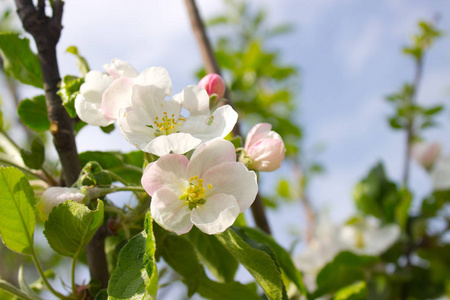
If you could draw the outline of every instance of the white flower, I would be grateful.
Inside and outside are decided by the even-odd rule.
[[[334,259],[334,258],[342,249],[339,239],[339,227],[332,223],[328,217],[321,216],[315,228],[314,237],[309,243],[306,249],[296,257],[294,261],[297,267],[302,271],[304,276],[303,278],[306,286],[310,292],[314,291],[317,287],[316,282],[316,278],[318,274],[323,267]]]
[[[153,219],[164,228],[180,235],[188,232],[194,225],[207,234],[216,234],[222,232],[234,223],[238,215],[246,210],[253,202],[258,191],[256,174],[248,169],[236,160],[235,150],[233,145],[228,141],[220,139],[215,139],[199,146],[194,152],[190,161],[183,155],[173,154],[167,154],[147,166],[142,177],[142,184],[144,188],[152,198],[150,209]]]
[[[265,123],[258,123],[248,133],[245,144],[245,154],[249,159],[250,157],[249,168],[260,171],[270,172],[279,168],[282,161],[284,160],[286,149],[281,137],[278,133],[271,131],[271,124]]]
[[[344,225],[341,229],[339,234],[340,242],[344,249],[348,250],[356,254],[373,256],[377,256],[383,253],[399,239],[401,231],[400,228],[397,224],[391,224],[380,226],[379,220],[374,218],[367,218],[365,221],[349,225]]]
[[[172,94],[172,86],[170,78],[166,70],[160,67],[153,67],[143,71],[134,81],[124,78],[114,81],[104,94],[102,108],[106,116],[114,116],[119,111],[118,125],[123,136],[133,145],[139,149],[160,156],[170,153],[183,154],[196,147],[202,143],[218,137],[223,138],[231,131],[237,121],[237,113],[228,105],[223,106],[214,111],[212,116],[209,107],[209,97],[206,91],[197,86],[189,86],[169,100],[164,99]],[[126,100],[131,104],[125,109],[119,109],[126,106]]]
[[[427,170],[431,169],[436,161],[439,157],[441,153],[441,144],[435,142],[433,143],[417,143],[413,145],[411,154],[414,159]]]
[[[450,190],[450,156],[445,157],[437,161],[434,167],[431,171],[430,175],[433,183],[434,190]]]
[[[46,189],[42,195],[40,201],[37,206],[40,216],[42,220],[46,220],[54,207],[68,200],[72,200],[81,203],[85,196],[80,189],[76,188],[58,187],[51,187]]]
[[[123,78],[129,81],[136,77],[139,73],[128,63],[117,59],[113,59],[111,64],[103,65],[108,74],[105,74],[98,71],[91,71],[86,74],[85,78],[85,82],[80,89],[80,93],[75,100],[75,109],[80,119],[89,124],[95,126],[106,126],[114,122],[117,117],[105,116],[102,110],[102,98],[105,91],[114,81]]]

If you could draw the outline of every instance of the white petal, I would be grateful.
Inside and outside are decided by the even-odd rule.
[[[206,199],[205,203],[192,210],[191,218],[191,222],[202,231],[208,234],[214,234],[221,233],[233,224],[239,214],[240,210],[235,198],[233,196],[222,194],[217,194]]]
[[[245,149],[247,149],[250,147],[264,136],[269,132],[271,131],[272,125],[268,123],[258,123],[251,129],[247,135],[245,143]]]
[[[172,191],[165,189],[156,191],[152,198],[150,208],[153,219],[161,226],[167,230],[172,231],[179,235],[186,233],[191,229],[193,225],[190,219],[191,212],[186,201],[180,200]]]
[[[129,107],[125,110],[122,110],[119,112],[118,125],[121,133],[125,139],[137,148],[142,150],[154,137],[155,130],[145,125],[151,124],[151,117],[147,115],[145,111],[131,107]],[[148,122],[144,121],[148,120]]]
[[[430,174],[433,183],[434,189],[435,190],[450,190],[450,156],[443,158],[438,161],[435,166],[432,170]]]
[[[146,111],[148,115],[152,117],[152,122],[157,116],[161,120],[165,112],[170,118],[173,114],[175,119],[178,119],[180,113],[182,108],[181,104],[173,100],[174,99],[167,100],[163,97],[157,93],[152,93],[152,91],[149,91],[148,87],[135,84],[132,89],[132,106]]]
[[[174,96],[174,98],[177,102],[181,103],[183,107],[189,111],[191,116],[200,115],[206,115],[209,117],[210,113],[209,106],[209,97],[206,91],[198,86],[194,85],[191,85],[184,88],[182,92]]]
[[[185,156],[177,154],[168,154],[161,157],[155,162],[149,164],[144,171],[141,182],[144,188],[151,197],[158,189],[166,189],[170,190],[177,195],[182,195],[185,191],[188,185],[188,181],[186,179],[186,169],[188,164],[188,160]]]
[[[213,167],[225,162],[236,162],[236,157],[235,148],[231,142],[221,139],[215,139],[199,146],[194,152],[191,157],[190,162],[188,166],[187,173],[188,178],[195,176],[202,178],[204,173]]]
[[[114,58],[111,63],[112,64],[105,64],[103,67],[108,73],[111,76],[115,79],[119,78],[120,77],[125,77],[134,78],[138,76],[138,73],[135,68],[130,65],[129,63],[116,58]]]
[[[147,93],[152,94],[153,97],[163,99],[168,96],[172,95],[172,83],[167,70],[161,67],[153,67],[146,69],[142,72],[139,75],[135,80],[135,84],[146,87]]]
[[[223,138],[229,134],[235,125],[237,121],[238,116],[236,111],[228,105],[226,105],[217,109],[213,114],[212,118],[208,115],[201,115],[191,116],[184,122],[180,128],[180,131],[184,132],[188,132],[200,139],[204,142],[206,142],[215,138]]]
[[[93,126],[105,126],[112,123],[105,119],[101,110],[102,93],[106,90],[113,80],[110,76],[97,71],[89,71],[85,78],[85,82],[80,89],[80,93],[75,100],[75,109],[80,119]]]
[[[90,125],[95,126],[106,126],[114,122],[106,119],[103,114],[101,108],[101,102],[97,103],[88,101],[82,94],[78,94],[75,100],[75,109],[79,118]]]
[[[167,154],[171,152],[178,154],[183,154],[193,149],[198,146],[202,141],[187,133],[174,133],[169,135],[162,135],[157,137],[149,142],[142,150],[146,152],[151,153],[160,156]]]
[[[227,162],[210,169],[201,177],[204,181],[204,186],[212,185],[212,189],[208,190],[206,196],[218,194],[225,194],[234,196],[238,203],[241,212],[243,212],[250,207],[254,201],[258,191],[257,178],[255,172],[248,170],[243,164],[236,162]],[[189,171],[189,165],[188,167],[188,173]]]
[[[364,254],[377,256],[383,253],[392,245],[397,241],[400,236],[401,231],[398,225],[394,224],[389,224],[391,225],[386,225],[381,228],[373,230],[368,230],[363,233],[364,243],[365,245],[364,250]]]
[[[213,114],[213,121],[210,126],[210,130],[211,134],[215,137],[219,137],[223,138],[229,134],[232,130],[236,124],[238,119],[238,115],[236,111],[229,105],[224,105],[215,110]]]
[[[120,110],[125,108],[131,105],[131,101],[133,80],[126,77],[122,77],[112,82],[110,86],[104,91],[102,98],[101,108],[106,119],[113,121],[117,120]]]

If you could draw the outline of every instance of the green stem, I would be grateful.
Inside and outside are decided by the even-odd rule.
[[[0,133],[4,134],[3,135],[14,147],[15,148],[20,152],[21,148],[16,144],[14,140],[11,139],[11,138],[4,130],[0,130]]]
[[[48,288],[50,292],[61,299],[69,299],[69,298],[63,295],[54,289],[51,285],[46,277],[44,272],[37,258],[36,251],[35,253],[34,247],[31,247],[32,251],[31,255],[32,255],[33,260],[38,271],[45,284]]]
[[[78,293],[77,288],[75,284],[75,271],[77,258],[79,254],[78,251],[73,258],[72,262],[71,275],[71,279],[72,291],[74,296],[77,297]]]
[[[21,299],[26,300],[41,300],[43,299],[33,297],[28,295],[24,293],[19,289],[13,285],[6,281],[2,279],[0,279],[0,290],[3,290],[11,294],[16,296]]]
[[[53,186],[58,186],[58,184],[52,175],[48,173],[49,172],[42,167],[41,170],[46,177],[47,177],[48,181],[48,183],[52,185]]]
[[[46,179],[31,170],[25,168],[14,163],[0,158],[0,164],[5,164],[16,168],[25,173],[29,175],[37,178],[46,182],[48,182]]]

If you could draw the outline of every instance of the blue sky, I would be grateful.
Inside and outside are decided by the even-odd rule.
[[[384,160],[391,178],[400,179],[405,140],[402,134],[390,131],[385,120],[391,109],[383,99],[387,95],[398,90],[402,84],[412,79],[414,70],[412,61],[401,54],[401,49],[417,29],[416,22],[420,19],[430,19],[437,13],[441,13],[440,28],[449,32],[450,26],[450,1],[390,0],[368,1],[346,0],[287,0],[267,1],[249,1],[255,6],[262,5],[267,7],[269,24],[288,22],[295,25],[295,31],[272,42],[271,46],[282,51],[282,61],[297,65],[301,71],[298,98],[299,103],[298,120],[306,129],[305,145],[308,152],[317,143],[325,144],[325,151],[318,157],[328,171],[314,181],[309,192],[315,208],[329,213],[335,221],[342,221],[353,212],[352,190],[357,180],[366,174],[377,161]],[[64,28],[58,48],[61,75],[77,74],[74,57],[63,52],[69,45],[76,45],[89,62],[92,69],[101,70],[102,65],[117,57],[130,62],[140,71],[151,66],[162,66],[168,69],[176,93],[188,84],[197,84],[193,73],[201,63],[201,57],[185,11],[184,0],[162,1],[77,0],[66,1],[63,22]],[[424,104],[449,103],[450,93],[450,39],[445,37],[438,41],[426,57],[423,83],[420,89],[419,102]],[[116,132],[106,136],[97,128],[84,128],[77,138],[79,151],[108,149],[128,151],[134,149]],[[288,246],[292,239],[286,231],[291,226],[300,229],[304,225],[300,204],[295,204],[270,213],[270,220],[284,245]],[[426,136],[431,140],[441,140],[444,144],[444,153],[450,153],[449,126],[450,116],[448,108],[441,118],[444,125],[439,129],[430,131]],[[423,194],[430,189],[429,179],[417,165],[413,165],[411,184],[418,194]],[[221,1],[198,0],[202,16],[210,17],[220,12],[223,7]],[[36,90],[27,89],[22,92],[23,96],[36,95]]]

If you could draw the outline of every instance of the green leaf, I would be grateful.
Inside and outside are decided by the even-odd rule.
[[[20,299],[27,300],[40,300],[40,298],[35,298],[28,295],[10,283],[0,278],[0,295],[2,298],[2,300],[4,296],[1,292],[2,290],[12,295],[15,295],[20,297]],[[12,298],[5,298],[8,299],[18,299],[14,297],[10,297]]]
[[[10,249],[19,253],[30,255],[33,251],[33,240],[35,225],[35,218],[34,207],[36,203],[33,191],[28,181],[22,172],[12,167],[0,167],[0,235],[4,244]]]
[[[159,255],[161,255],[166,263],[171,266],[174,270],[184,278],[183,281],[186,285],[188,289],[188,296],[191,297],[198,289],[202,277],[203,269],[197,257],[194,249],[191,243],[182,237],[176,236],[164,230],[158,226],[154,226],[155,231],[156,243]]]
[[[130,240],[121,250],[118,257],[118,263],[110,278],[108,286],[108,295],[110,300],[127,299],[149,299],[150,297],[146,290],[149,280],[148,271],[145,265],[145,261],[147,242],[147,235],[144,231],[131,238]]]
[[[395,213],[396,208],[402,201],[396,185],[387,178],[383,165],[380,163],[373,167],[367,177],[362,180],[357,185],[354,192],[354,199],[359,210],[368,215],[372,215],[386,222],[393,222],[396,220]]]
[[[23,83],[34,86],[38,88],[43,88],[43,79],[39,60],[36,54],[31,51],[28,38],[20,38],[18,33],[0,33],[0,55],[2,56],[4,63],[4,68],[7,73]]]
[[[224,282],[228,282],[233,281],[236,272],[239,265],[237,261],[225,248],[217,239],[215,236],[206,234],[194,227],[188,234],[189,241],[194,245],[197,254],[199,258],[219,281]]]
[[[115,128],[114,122],[113,124],[111,124],[107,126],[101,126],[100,128],[103,132],[108,134],[112,132]]]
[[[45,147],[43,142],[40,137],[35,137],[32,142],[30,151],[28,151],[21,149],[20,150],[21,155],[24,162],[26,166],[32,169],[38,170],[41,169],[43,163],[45,159]]]
[[[336,296],[332,299],[335,300],[361,300],[366,299],[365,295],[367,290],[366,283],[363,281],[358,281],[351,285],[339,290],[335,295]]]
[[[26,126],[33,130],[38,131],[47,131],[50,127],[50,122],[47,115],[47,107],[45,98],[44,94],[30,99],[25,99],[21,101],[18,107],[18,113],[21,120]]]
[[[62,98],[63,104],[71,118],[76,118],[76,113],[74,105],[75,103],[75,99],[79,93],[80,87],[84,82],[84,78],[80,78],[75,76],[67,75],[62,79],[60,88],[57,93]]]
[[[261,297],[259,297],[255,290],[253,290],[250,286],[244,285],[238,282],[232,282],[220,283],[210,280],[206,276],[202,276],[201,280],[199,285],[198,292],[201,296],[208,299],[217,300],[231,300],[229,299],[238,300],[261,300]]]
[[[79,155],[81,167],[90,161],[95,161],[99,163],[102,168],[110,171],[116,174],[122,178],[129,183],[132,183],[140,185],[142,175],[143,155],[141,150],[139,154],[137,151],[128,154],[124,154],[119,152],[111,152],[91,151],[87,151],[89,152],[84,152]]]
[[[238,300],[254,300],[261,299],[253,288],[242,284],[238,282],[231,282],[221,283],[210,280],[206,275],[197,257],[193,246],[188,240],[183,237],[169,233],[158,226],[154,226],[155,230],[156,242],[158,251],[165,261],[179,274],[183,277],[183,282],[188,286],[188,296],[191,297],[195,292],[199,293],[202,297],[215,300],[227,300],[231,299]]]
[[[326,294],[333,293],[356,282],[356,281],[365,280],[365,269],[366,269],[374,265],[380,258],[369,256],[359,256],[350,252],[341,252],[335,257],[333,261],[327,264],[319,273],[316,280],[317,284],[317,290],[313,293],[313,298],[319,297]]]
[[[76,56],[77,58],[76,64],[80,72],[82,77],[84,77],[90,70],[89,66],[86,59],[82,56],[80,55],[78,50],[76,46],[69,46],[66,50],[66,52],[70,53]]]
[[[395,207],[395,214],[396,220],[400,227],[405,230],[406,229],[409,212],[410,205],[413,197],[412,193],[410,192],[406,189],[403,189],[399,191],[400,196],[400,200],[399,204]]]
[[[278,184],[278,188],[277,189],[278,193],[281,197],[289,199],[292,198],[291,195],[289,182],[285,179],[281,179]]]
[[[152,299],[156,300],[156,298],[158,287],[158,272],[155,259],[156,245],[155,237],[153,233],[153,229],[151,213],[150,214],[150,210],[146,215],[145,220],[145,224],[144,224],[146,235],[147,235],[145,245],[144,263],[148,278],[148,280],[146,283],[146,292]]]
[[[283,283],[278,263],[272,250],[268,246],[257,242],[246,235],[243,229],[233,227],[220,234],[216,235],[218,239],[233,256],[249,271],[263,289],[270,300],[271,299],[287,299],[286,290]]]
[[[270,236],[260,231],[250,227],[242,228],[248,236],[258,242],[267,245],[271,248],[275,255],[280,266],[287,276],[296,286],[304,295],[308,293],[303,282],[302,276],[300,272],[296,267],[293,262],[289,253],[282,247]]]
[[[91,211],[86,205],[70,200],[60,204],[52,210],[47,221],[45,223],[45,229],[44,233],[49,243],[53,250],[62,255],[72,257],[77,256],[86,246],[92,238],[97,230],[103,224],[104,210],[104,206],[103,202],[99,200],[95,211]]]
[[[100,290],[97,294],[95,298],[95,300],[108,300],[108,296],[107,291],[106,289],[101,289],[103,290]]]

